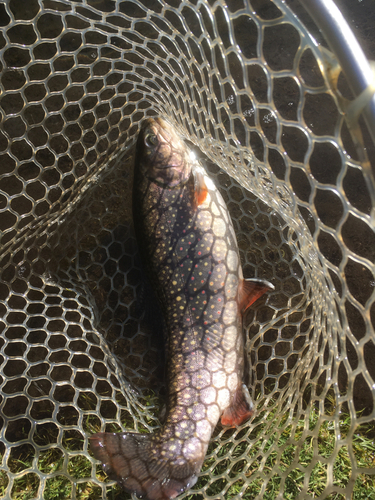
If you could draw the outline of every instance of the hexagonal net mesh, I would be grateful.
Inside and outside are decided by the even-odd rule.
[[[208,1],[12,0],[0,4],[2,85],[0,146],[1,312],[1,493],[7,498],[98,498],[109,498],[117,488],[88,451],[87,436],[101,429],[151,432],[160,424],[157,418],[162,390],[161,343],[152,328],[157,311],[144,315],[138,301],[142,278],[132,226],[131,203],[133,145],[144,116],[165,115],[205,157],[207,168],[223,193],[234,222],[245,276],[267,278],[276,290],[255,305],[245,318],[249,367],[248,384],[257,409],[255,417],[238,429],[216,428],[198,484],[180,498],[351,498],[359,484],[369,481],[375,472],[371,448],[367,460],[360,453],[360,437],[374,419],[374,345],[373,341],[375,236],[370,216],[375,203],[367,187],[361,163],[364,148],[350,136],[341,106],[346,90],[344,78],[339,76],[340,95],[325,67],[326,54],[282,1]],[[350,473],[339,475],[345,463]]]

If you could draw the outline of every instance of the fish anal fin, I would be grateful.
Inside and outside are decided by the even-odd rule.
[[[196,169],[193,170],[194,180],[194,202],[196,207],[201,206],[199,205],[203,204],[207,197],[208,191],[204,177],[203,173]]]
[[[99,433],[90,437],[90,446],[95,458],[103,463],[103,468],[109,477],[115,480],[128,492],[146,500],[168,500],[176,497],[187,489],[195,484],[200,467],[203,461],[203,456],[200,463],[185,461],[185,464],[177,463],[177,459],[181,460],[180,456],[174,460],[172,456],[167,459],[162,457],[160,445],[153,435],[145,435],[124,432],[126,433]]]
[[[225,426],[232,427],[238,426],[250,418],[255,412],[253,404],[248,390],[246,386],[242,384],[235,393],[231,406],[226,409],[221,417],[221,424]]]
[[[239,310],[243,313],[259,298],[265,293],[270,290],[274,290],[274,286],[269,282],[265,280],[251,279],[243,279],[240,284],[239,291]]]

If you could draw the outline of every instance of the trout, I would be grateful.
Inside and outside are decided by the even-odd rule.
[[[244,280],[234,230],[226,205],[217,188],[183,141],[169,124],[161,118],[148,119],[142,124],[136,147],[133,195],[133,217],[137,240],[144,267],[160,303],[165,321],[166,334],[167,384],[167,406],[165,420],[161,428],[153,434],[124,433],[97,433],[90,438],[92,451],[96,459],[102,461],[105,471],[127,491],[147,500],[165,500],[174,498],[195,484],[202,466],[212,433],[220,418],[223,426],[238,426],[253,414],[253,405],[247,388],[242,382],[244,367],[244,338],[242,328],[242,315],[251,304],[274,286],[265,280]]]

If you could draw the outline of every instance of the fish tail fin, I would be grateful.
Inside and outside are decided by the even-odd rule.
[[[199,470],[197,464],[185,461],[181,457],[163,458],[161,446],[152,434],[126,433],[98,433],[90,437],[90,446],[95,458],[102,462],[104,470],[110,478],[116,480],[127,492],[134,493],[139,497],[150,500],[166,500],[173,499],[187,489],[195,484]]]
[[[222,425],[232,427],[237,426],[241,424],[252,416],[255,412],[253,403],[250,396],[249,392],[246,386],[242,384],[235,393],[232,401],[231,406],[224,410],[221,420]]]

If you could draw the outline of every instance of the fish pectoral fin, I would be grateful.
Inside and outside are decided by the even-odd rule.
[[[128,493],[134,493],[145,500],[166,500],[173,499],[187,489],[195,484],[199,470],[197,464],[186,461],[178,464],[173,458],[163,459],[160,446],[153,440],[152,435],[145,435],[124,432],[126,433],[98,433],[90,437],[90,446],[95,458],[103,463],[103,468],[109,477],[117,481]]]
[[[240,425],[251,417],[255,413],[254,406],[252,401],[247,387],[243,383],[237,390],[234,396],[231,406],[226,409],[221,417],[221,424],[225,426],[234,427]]]
[[[274,290],[274,285],[266,280],[252,279],[243,279],[239,287],[239,308],[242,314],[259,298],[265,293],[270,290]]]
[[[208,189],[206,185],[203,173],[196,169],[193,169],[194,183],[194,198],[195,206],[197,207],[201,205],[205,200],[207,196],[208,192]]]

